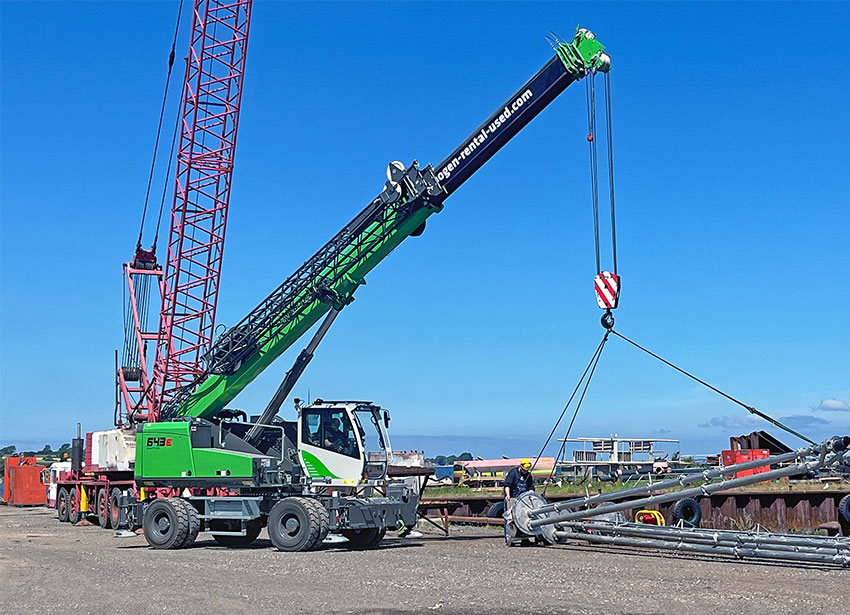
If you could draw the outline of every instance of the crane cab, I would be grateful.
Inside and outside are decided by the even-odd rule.
[[[352,487],[360,485],[383,485],[386,480],[388,466],[392,456],[387,429],[390,415],[380,407],[369,402],[355,401],[325,401],[318,398],[314,403],[307,405],[295,404],[298,411],[298,456],[305,475],[317,486]]]

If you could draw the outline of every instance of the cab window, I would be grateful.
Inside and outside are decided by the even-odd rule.
[[[342,410],[330,408],[324,409],[318,408],[316,409],[304,409],[302,416],[302,441],[307,444],[355,458],[360,458],[357,442],[353,428],[346,412]]]

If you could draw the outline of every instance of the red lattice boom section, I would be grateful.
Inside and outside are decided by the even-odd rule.
[[[252,1],[195,0],[191,42],[182,97],[181,132],[165,274],[163,298],[154,369],[154,381],[148,406],[153,414],[147,420],[156,420],[159,406],[179,388],[191,384],[202,371],[201,358],[211,344],[214,326],[244,71]]]

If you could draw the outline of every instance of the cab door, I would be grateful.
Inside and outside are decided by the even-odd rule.
[[[361,437],[347,407],[303,407],[301,411],[298,432],[299,457],[303,470],[315,483],[333,486],[354,486],[360,483],[363,475],[364,463]]]

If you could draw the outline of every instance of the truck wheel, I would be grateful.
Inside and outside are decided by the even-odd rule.
[[[386,533],[386,528],[382,528],[378,530],[373,538],[366,546],[368,548],[377,547],[383,539]]]
[[[69,518],[69,491],[63,487],[59,489],[57,497],[57,514],[59,522],[68,522]]]
[[[122,512],[120,505],[121,490],[117,487],[115,487],[110,491],[109,500],[109,513],[110,527],[115,530],[121,529],[127,525],[126,513]]]
[[[308,499],[307,501],[314,509],[318,519],[319,519],[319,537],[318,537],[316,546],[326,539],[329,532],[329,518],[328,513],[323,504],[319,500],[313,499]]]
[[[109,501],[105,488],[101,488],[97,490],[96,501],[96,508],[98,520],[100,527],[105,529],[109,527],[110,520]]]
[[[79,502],[76,489],[72,488],[69,492],[68,499],[68,520],[72,525],[77,523],[80,519],[80,515]]]
[[[258,538],[262,528],[262,524],[260,519],[254,519],[246,523],[246,536],[220,535],[213,535],[214,540],[220,545],[225,546],[244,546],[250,544]],[[219,529],[230,531],[236,531],[229,524],[220,521],[216,523],[225,523],[225,525]],[[215,524],[211,527],[215,528]]]
[[[190,546],[195,542],[200,530],[200,520],[196,508],[187,500],[179,499],[178,502],[182,503],[187,515],[188,523],[188,527],[186,537],[180,548],[184,548]]]
[[[347,547],[353,549],[361,549],[375,547],[380,543],[386,533],[386,529],[370,528],[359,530],[342,530],[341,534],[348,539]]]
[[[674,505],[672,511],[672,518],[674,523],[678,523],[681,520],[686,527],[699,527],[701,521],[702,515],[701,509],[698,502],[692,498],[684,498],[677,501]]]
[[[838,507],[838,513],[846,522],[850,523],[850,494],[843,497],[839,502]]]
[[[143,521],[144,535],[149,545],[156,549],[176,549],[182,547],[189,529],[188,513],[181,502],[175,498],[163,498],[154,500],[148,507],[145,512]]]
[[[321,526],[321,518],[317,515],[317,511],[310,503],[309,499],[298,497],[286,497],[276,503],[269,514],[268,525],[268,533],[273,544],[281,551],[306,551],[315,547],[319,542]]]

